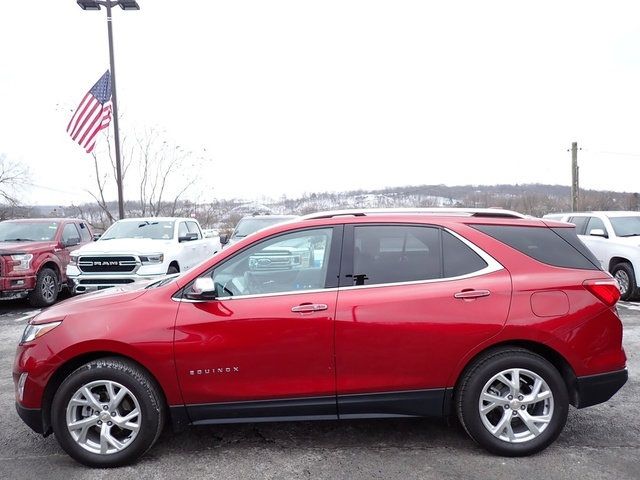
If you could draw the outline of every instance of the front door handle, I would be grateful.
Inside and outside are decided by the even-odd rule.
[[[292,307],[290,311],[297,313],[306,313],[327,310],[328,306],[325,304],[319,304],[305,303],[300,305]]]
[[[461,299],[466,300],[484,297],[489,296],[491,292],[488,290],[480,290],[466,289],[454,294],[455,299]]]

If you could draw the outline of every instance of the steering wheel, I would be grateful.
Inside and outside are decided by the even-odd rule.
[[[233,278],[230,279],[222,285],[222,288],[223,292],[227,293],[231,296],[234,296],[238,294],[236,293],[235,293],[228,287],[231,286],[232,286]]]

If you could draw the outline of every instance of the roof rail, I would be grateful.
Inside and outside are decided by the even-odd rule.
[[[301,217],[302,220],[322,219],[331,218],[342,216],[362,216],[392,214],[425,214],[447,216],[462,216],[475,217],[498,218],[529,218],[525,215],[514,211],[497,208],[438,208],[391,208],[369,209],[351,209],[319,212],[306,215]]]

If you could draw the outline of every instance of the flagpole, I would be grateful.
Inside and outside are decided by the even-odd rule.
[[[107,20],[108,38],[110,63],[112,98],[115,147],[116,167],[116,179],[118,195],[118,199],[119,219],[125,219],[123,195],[123,188],[121,162],[119,130],[119,121],[117,103],[115,66],[113,42],[112,19],[112,2],[108,0],[105,3],[107,14]]]

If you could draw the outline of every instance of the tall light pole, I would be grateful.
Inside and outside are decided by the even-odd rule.
[[[116,165],[116,178],[118,197],[119,219],[125,218],[124,207],[122,174],[120,148],[119,129],[119,123],[117,102],[116,79],[113,42],[112,19],[112,7],[119,6],[124,10],[139,10],[140,8],[136,0],[77,0],[77,4],[84,10],[100,10],[102,5],[106,8],[107,16],[108,41],[110,62],[113,115],[114,132]]]

